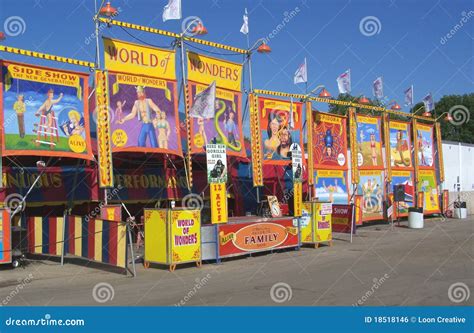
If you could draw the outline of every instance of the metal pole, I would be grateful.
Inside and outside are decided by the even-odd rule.
[[[188,190],[191,191],[191,187],[190,176],[191,170],[187,169],[192,165],[191,156],[191,148],[189,144],[190,142],[189,137],[190,133],[188,133],[189,127],[189,116],[187,111],[186,100],[187,93],[186,90],[186,82],[184,60],[184,31],[183,34],[179,40],[179,44],[181,56],[181,67],[182,75],[183,101],[184,106],[186,121],[186,131],[188,139],[187,142],[188,143],[187,160],[187,162],[185,158],[184,168],[186,176],[187,182]]]
[[[96,16],[95,23],[95,28],[96,46],[96,67],[100,69],[101,64],[100,63],[99,43],[99,22]],[[97,1],[95,1],[95,10],[97,16]]]
[[[127,230],[127,233],[129,241],[129,247],[131,252],[132,262],[133,277],[136,277],[136,273],[135,258],[133,247],[132,239],[131,234],[130,226],[130,222],[127,222],[126,226]]]
[[[98,13],[97,0],[94,1],[95,9],[95,15],[94,19],[95,23],[95,29],[96,49],[95,55],[96,57],[96,68],[100,70],[101,64],[100,58],[99,37],[99,22],[97,14]],[[104,188],[104,202],[106,206],[108,203],[108,190]]]

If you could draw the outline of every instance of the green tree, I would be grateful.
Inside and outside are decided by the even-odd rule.
[[[446,112],[450,113],[453,118],[452,121],[444,121],[444,116],[439,120],[441,123],[441,135],[443,140],[456,141],[467,143],[474,143],[474,93],[469,94],[459,95],[447,95],[442,97],[435,105],[435,114],[437,118]]]

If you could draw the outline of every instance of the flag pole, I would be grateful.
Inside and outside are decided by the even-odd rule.
[[[247,31],[246,35],[247,45],[248,50],[247,53],[247,59],[249,74],[249,87],[250,93],[253,93],[252,72],[251,58],[250,41],[249,31],[248,24],[249,16],[247,11],[247,9],[245,13],[247,17]],[[260,187],[256,186],[256,197],[257,203],[260,203]],[[249,95],[247,93],[247,99],[249,99]],[[247,103],[248,107],[250,107],[249,103]]]

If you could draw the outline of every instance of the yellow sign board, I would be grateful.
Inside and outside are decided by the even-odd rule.
[[[174,210],[156,209],[145,209],[144,216],[145,242],[145,265],[152,263],[164,264],[174,266],[181,263],[194,262],[200,263],[201,257],[200,210],[190,210],[178,209]]]
[[[300,182],[294,182],[294,193],[293,197],[294,201],[294,217],[298,217],[302,216],[303,202],[303,194],[302,183]]]
[[[300,220],[300,233],[301,241],[304,243],[308,242],[309,243],[313,242],[312,241],[312,224],[313,226],[312,219],[312,211],[311,202],[304,202],[302,206],[302,214]]]
[[[145,247],[144,260],[149,262],[162,263],[168,263],[167,240],[167,214],[166,210],[146,209],[144,212],[144,223],[145,241],[146,239]]]
[[[117,72],[136,74],[172,80],[176,80],[175,65],[175,51],[145,46],[113,39],[103,38],[105,57],[105,66],[107,70]]]
[[[225,183],[210,183],[211,209],[211,223],[215,224],[220,223],[224,223],[228,222],[227,198],[227,194],[226,187]]]
[[[188,80],[208,85],[215,81],[216,81],[216,86],[222,88],[241,92],[242,72],[242,64],[231,62],[211,57],[206,56],[192,52],[188,52],[187,65]]]
[[[171,263],[174,264],[201,260],[201,250],[200,217],[200,210],[171,210],[170,213],[171,217],[170,221],[171,225],[170,244],[171,242]]]
[[[332,216],[332,203],[321,203],[315,202],[317,203],[313,203],[313,215],[315,239],[315,243],[324,242],[328,242],[332,241],[332,224],[331,220]]]

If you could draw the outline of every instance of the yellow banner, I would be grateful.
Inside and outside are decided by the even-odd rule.
[[[327,177],[343,177],[344,173],[344,171],[342,170],[317,170],[317,173],[318,177],[326,178]]]
[[[383,115],[383,124],[384,134],[385,150],[386,170],[387,170],[386,175],[387,182],[391,182],[392,178],[391,162],[391,158],[390,137],[390,121],[389,114],[385,113]]]
[[[318,112],[316,120],[328,123],[337,124],[341,124],[344,118],[326,114]]]
[[[381,170],[360,170],[359,172],[360,176],[380,176],[381,172]]]
[[[407,131],[408,129],[408,123],[392,121],[391,120],[389,124],[390,129],[402,130]]]
[[[392,170],[392,176],[395,177],[406,177],[410,176],[411,172],[411,171]]]
[[[77,98],[82,100],[83,94],[79,75],[74,73],[41,68],[35,67],[25,66],[17,64],[10,64],[8,67],[8,71],[5,76],[6,80],[5,91],[8,91],[11,87],[11,83],[9,84],[12,78],[30,81],[60,85],[74,87],[77,89]]]
[[[427,170],[421,169],[417,171],[419,172],[418,173],[419,177],[424,176],[434,177],[434,173],[433,170]]]
[[[119,84],[124,84],[128,85],[148,87],[160,89],[165,91],[165,97],[171,102],[171,92],[167,85],[167,81],[162,79],[139,76],[131,74],[119,74],[119,72],[116,76],[117,80],[114,84],[112,91],[113,96],[119,92]]]
[[[310,186],[314,185],[314,164],[313,149],[311,148],[313,145],[313,128],[312,130],[313,118],[312,105],[310,101],[305,102],[306,114],[306,120],[308,124],[307,137],[308,146],[307,147],[309,148],[307,152],[308,156],[308,185]]]
[[[208,85],[215,81],[217,87],[223,88],[236,91],[241,91],[242,73],[242,65],[237,63],[226,61],[219,59],[205,56],[192,52],[187,52],[187,66],[188,80]]]
[[[128,73],[155,77],[172,80],[176,80],[175,65],[175,51],[145,46],[107,38],[103,38],[105,57],[105,66],[109,71]]]
[[[220,223],[227,223],[228,221],[227,202],[227,198],[226,185],[221,183],[210,183],[211,211],[211,223],[215,224]]]
[[[303,202],[303,194],[302,183],[300,182],[294,182],[294,217],[298,217],[302,216]]]
[[[291,109],[291,102],[273,100],[265,99],[264,102],[264,108],[267,109],[276,109],[284,111],[290,111]]]
[[[79,75],[72,73],[56,71],[48,69],[43,69],[35,67],[24,66],[15,64],[11,64],[8,66],[8,70],[12,78],[24,80],[31,81],[54,84],[75,87],[79,86],[80,82],[80,78]]]
[[[170,212],[172,228],[171,229],[171,264],[194,261],[201,261],[201,255],[200,210],[174,210]]]
[[[358,165],[358,160],[356,152],[357,150],[357,143],[356,112],[355,108],[351,107],[349,109],[349,117],[350,131],[349,133],[350,137],[351,161],[351,176],[353,184],[358,184],[360,179],[359,180]]]
[[[96,98],[97,122],[97,137],[98,155],[99,177],[99,187],[104,188],[113,187],[113,165],[111,148],[110,131],[108,83],[107,73],[104,71],[96,70],[95,76],[96,88],[95,96]]]
[[[378,118],[376,118],[364,116],[357,115],[357,122],[359,122],[369,124],[378,124]]]
[[[263,159],[261,145],[261,135],[260,128],[258,111],[257,98],[254,94],[250,93],[249,95],[250,111],[250,125],[251,143],[251,147],[252,155],[251,153],[252,163],[252,169],[253,187],[263,186],[263,172],[262,161]]]
[[[420,123],[417,123],[416,125],[416,129],[418,130],[425,131],[429,132],[432,131],[432,126],[428,125],[424,125]]]
[[[441,127],[440,123],[437,122],[435,125],[435,130],[437,143],[438,157],[439,172],[440,178],[440,182],[444,182],[445,178],[444,163],[442,146]]]

